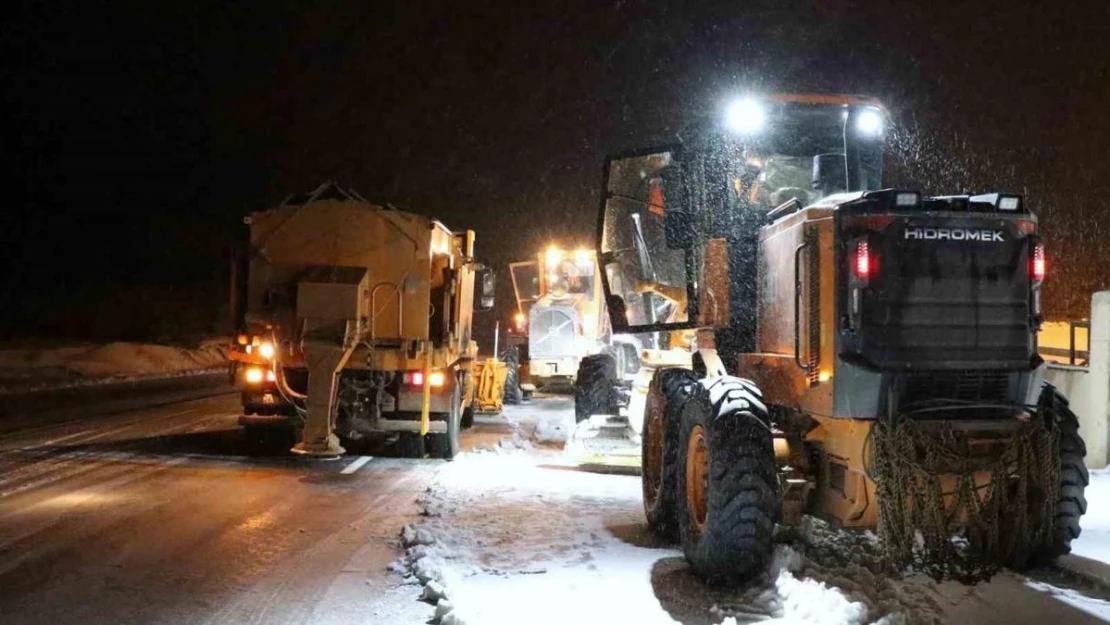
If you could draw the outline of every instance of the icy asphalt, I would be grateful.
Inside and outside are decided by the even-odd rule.
[[[250,455],[235,422],[238,398],[214,386],[211,396],[192,399],[170,393],[164,401],[109,403],[85,398],[66,407],[53,403],[45,413],[0,416],[0,623],[340,623],[423,624],[439,613],[447,624],[554,623],[719,623],[723,621],[799,623],[1110,623],[1106,590],[1060,570],[1041,572],[1032,579],[1007,573],[975,589],[917,579],[894,581],[870,572],[874,548],[869,535],[838,533],[816,522],[783,541],[769,576],[742,589],[705,588],[689,574],[678,550],[654,540],[643,524],[638,477],[583,472],[568,463],[556,446],[573,414],[569,397],[548,397],[506,410],[505,416],[484,418],[463,439],[468,452],[454,462],[389,458],[389,447],[330,462],[306,462],[282,454]],[[1110,484],[1098,473],[1092,487],[1089,533],[1075,550],[1093,559],[1109,551],[1101,539],[1110,533]]]

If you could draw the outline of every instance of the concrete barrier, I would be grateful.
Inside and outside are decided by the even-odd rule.
[[[1090,468],[1105,468],[1110,462],[1110,372],[1110,290],[1093,293],[1090,319],[1088,357],[1087,366],[1074,366],[1053,362],[1049,362],[1046,380],[1057,387],[1069,400],[1071,408],[1079,418],[1080,432],[1087,446],[1086,464]]]

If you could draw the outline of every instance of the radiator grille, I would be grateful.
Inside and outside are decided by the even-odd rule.
[[[971,402],[998,403],[1007,403],[1010,399],[1010,377],[1008,371],[986,370],[959,370],[955,371],[934,371],[909,374],[906,378],[901,400],[903,406],[931,400],[951,400]]]
[[[568,356],[574,354],[575,340],[577,333],[573,309],[549,309],[537,310],[533,308],[529,331],[530,357],[535,358],[544,358]]]

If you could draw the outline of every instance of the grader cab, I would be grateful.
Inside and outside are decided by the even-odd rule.
[[[770,556],[774,526],[811,513],[847,528],[877,528],[893,561],[920,565],[938,578],[983,579],[1001,566],[1028,567],[1067,552],[1085,508],[1084,445],[1066,399],[1043,379],[1044,364],[1035,350],[1046,261],[1036,218],[1021,196],[999,193],[929,197],[912,190],[882,189],[882,152],[887,113],[875,100],[845,96],[775,95],[739,101],[723,117],[688,128],[683,143],[623,154],[607,162],[599,254],[613,331],[640,333],[658,345],[690,354],[691,366],[655,368],[641,413],[626,416],[642,420],[642,482],[647,520],[657,533],[681,543],[694,571],[711,580],[747,578],[760,572]],[[697,332],[688,348],[674,337]]]

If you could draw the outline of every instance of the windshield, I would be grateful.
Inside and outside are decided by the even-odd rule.
[[[592,298],[595,279],[594,261],[593,256],[584,259],[564,258],[549,266],[547,280],[547,293],[556,298],[561,298],[571,295],[582,295]]]
[[[601,245],[605,257],[604,270],[612,292],[624,299],[627,323],[634,326],[662,323],[684,323],[687,319],[686,285],[687,281],[685,258],[683,250],[667,248],[665,237],[664,218],[667,204],[665,194],[670,174],[674,170],[670,151],[611,161],[607,189],[607,200]]]
[[[851,109],[853,118],[848,120],[849,108],[831,105],[773,101],[764,103],[766,117],[761,128],[730,135],[724,140],[735,170],[731,186],[739,199],[768,211],[794,198],[804,205],[812,204],[831,194],[852,190],[873,190],[881,188],[881,141],[882,113],[875,107],[859,107]],[[856,130],[863,125],[867,132]]]
[[[519,313],[527,315],[532,305],[541,295],[541,286],[538,266],[537,262],[519,262],[510,264],[510,271]]]

